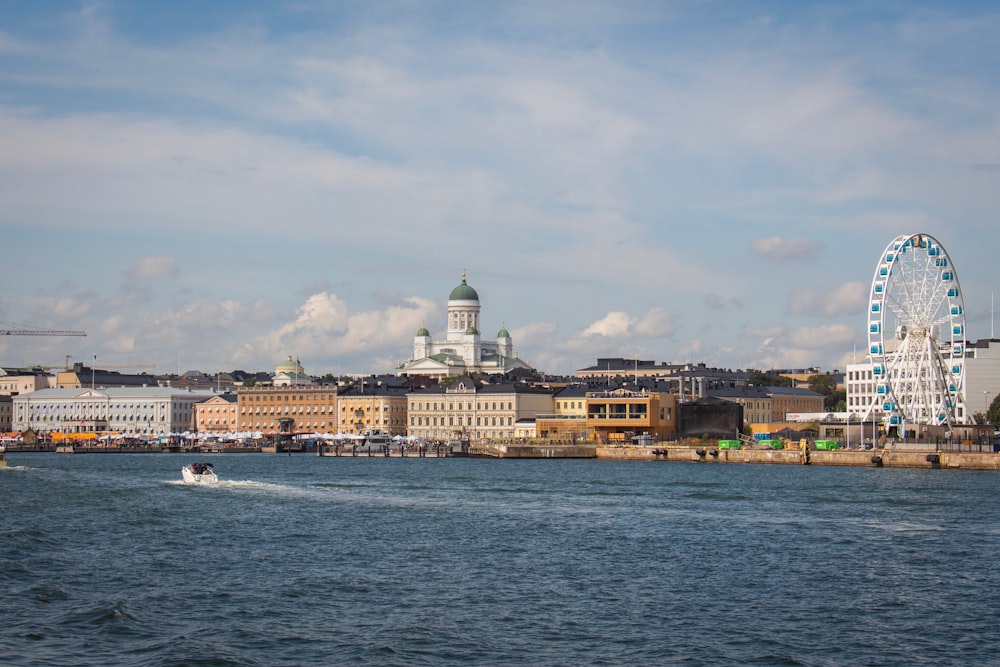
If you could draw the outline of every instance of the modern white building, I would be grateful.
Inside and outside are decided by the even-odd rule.
[[[30,428],[38,433],[57,433],[113,432],[128,435],[165,435],[190,430],[194,424],[194,405],[214,395],[212,391],[190,391],[167,387],[121,387],[117,388],[49,388],[13,397],[12,430],[22,432]]]
[[[466,283],[466,275],[463,270],[461,284],[454,288],[449,295],[447,311],[447,332],[444,340],[434,341],[426,327],[421,327],[416,334],[410,359],[396,369],[396,376],[415,375],[435,377],[460,376],[470,374],[500,374],[516,369],[531,369],[530,365],[516,357],[511,336],[504,325],[498,332],[495,341],[482,339],[480,331],[480,304],[478,292]]]

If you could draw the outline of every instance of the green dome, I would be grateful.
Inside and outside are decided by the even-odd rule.
[[[511,338],[510,334],[504,325],[498,332],[496,337],[499,339],[502,338],[507,338],[507,339]]]
[[[289,356],[286,361],[278,365],[275,370],[275,374],[285,373],[291,375],[304,373],[304,369],[298,361]]]
[[[470,325],[466,330],[465,333],[467,335],[479,335],[479,332],[475,326]]]
[[[428,330],[425,326],[422,326],[418,331],[416,335],[418,337],[428,337],[431,335],[430,334]]]
[[[479,301],[478,294],[475,289],[474,289],[466,283],[466,278],[464,270],[463,272],[461,284],[453,289],[450,294],[449,300],[458,300]]]

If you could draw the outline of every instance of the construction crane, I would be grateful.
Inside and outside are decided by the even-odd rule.
[[[88,335],[84,331],[70,330],[59,330],[45,329],[34,327],[29,327],[22,325],[9,325],[6,323],[0,323],[4,327],[9,326],[13,328],[0,328],[0,335],[48,336],[84,336]]]
[[[100,366],[102,370],[121,369],[152,369],[157,366],[154,364],[137,363],[133,364],[102,364]],[[38,366],[46,371],[57,370],[69,371],[71,367],[70,360],[72,355],[66,355],[65,363],[59,364],[42,364]]]

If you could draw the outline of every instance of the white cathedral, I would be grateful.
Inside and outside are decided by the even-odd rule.
[[[482,340],[480,334],[480,304],[478,292],[466,283],[466,275],[463,269],[461,284],[451,290],[447,310],[447,333],[445,341],[433,341],[427,327],[421,327],[415,336],[411,358],[396,369],[396,376],[413,375],[436,377],[460,376],[474,373],[483,374],[501,374],[516,369],[531,370],[531,366],[515,356],[511,337],[504,325],[498,332],[495,342]]]

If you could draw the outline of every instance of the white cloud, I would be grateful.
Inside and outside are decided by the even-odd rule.
[[[844,315],[854,315],[861,316],[866,302],[867,288],[863,283],[852,281],[841,285],[831,292],[825,292],[812,288],[804,287],[793,290],[789,296],[788,310],[790,314],[815,316],[834,317]]]
[[[819,241],[801,237],[788,239],[776,235],[771,237],[755,239],[751,245],[752,250],[757,254],[767,259],[782,261],[811,258],[817,254],[822,245]]]
[[[303,359],[330,360],[361,352],[391,351],[388,357],[396,359],[412,345],[412,338],[417,329],[437,311],[435,304],[425,299],[414,297],[404,299],[402,305],[393,305],[381,310],[350,312],[345,302],[335,295],[324,292],[310,296],[299,308],[295,319],[276,329],[255,337],[246,343],[237,359],[280,358],[284,355],[293,354]],[[382,368],[379,372],[390,372],[392,368]]]
[[[133,260],[126,272],[126,277],[130,280],[150,280],[162,278],[177,278],[180,272],[173,257],[146,257]]]
[[[672,336],[674,333],[674,317],[672,313],[661,307],[653,307],[635,321],[632,328],[635,334],[639,336],[654,338],[663,338]]]
[[[622,337],[628,335],[630,327],[632,323],[632,319],[627,313],[619,311],[614,311],[608,313],[601,319],[593,323],[582,332],[582,336],[600,336],[611,338]]]

